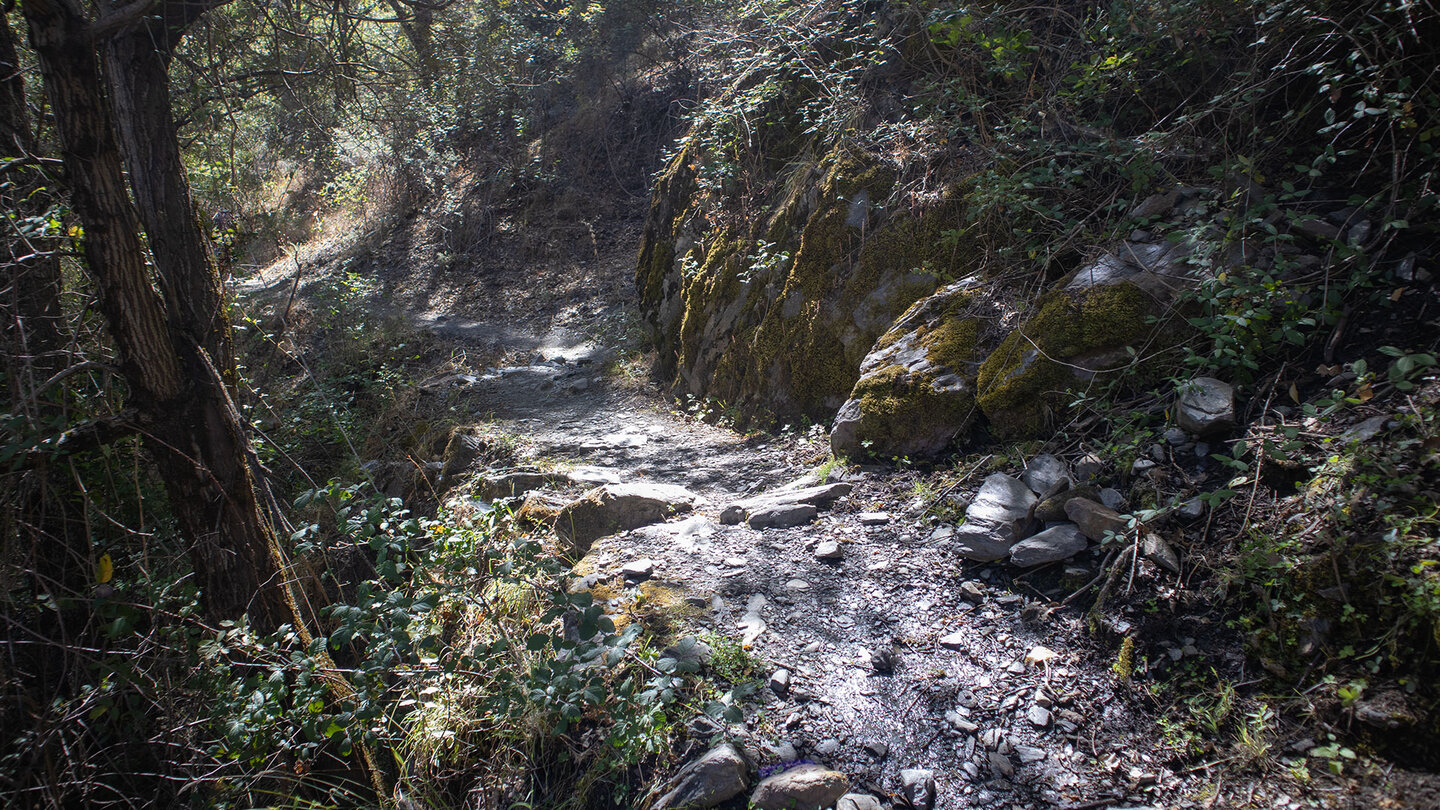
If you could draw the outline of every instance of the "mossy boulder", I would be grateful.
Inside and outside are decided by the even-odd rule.
[[[862,450],[880,456],[931,457],[943,452],[974,420],[977,413],[974,396],[976,372],[982,357],[982,336],[989,332],[990,319],[971,314],[977,281],[968,279],[950,285],[915,304],[882,335],[860,366],[860,378],[837,414],[831,431],[831,446],[835,455],[853,455]]]
[[[976,400],[994,434],[1007,439],[1040,438],[1059,421],[1068,404],[1067,392],[1090,382],[1099,374],[1136,363],[1176,344],[1184,335],[1179,318],[1165,319],[1170,306],[1167,300],[1128,278],[1087,286],[1066,285],[1040,298],[1035,313],[1007,336],[979,367]],[[1153,376],[1160,368],[1151,364],[1148,373]]]
[[[724,216],[723,201],[702,187],[696,168],[704,158],[682,149],[658,183],[643,239],[635,283],[656,351],[655,375],[677,395],[719,400],[747,417],[764,416],[779,421],[828,420],[847,398],[860,374],[861,363],[877,339],[910,304],[934,292],[940,278],[967,275],[980,260],[973,241],[943,237],[962,226],[964,191],[958,188],[923,207],[891,214],[886,207],[896,178],[889,166],[866,154],[841,146],[822,156],[797,160],[771,179],[772,192],[762,209],[741,217]]]

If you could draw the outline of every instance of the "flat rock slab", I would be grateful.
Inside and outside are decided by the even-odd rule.
[[[901,770],[900,775],[902,786],[902,792],[912,810],[931,810],[935,807],[937,795],[936,782],[934,772],[928,769],[913,768]]]
[[[476,495],[485,501],[490,501],[522,495],[530,491],[546,487],[566,478],[537,471],[514,471],[512,472],[487,475],[479,480],[475,487]]]
[[[1098,542],[1103,541],[1107,533],[1122,534],[1128,529],[1127,521],[1116,512],[1102,504],[1083,498],[1076,498],[1066,502],[1065,509],[1067,517],[1077,525],[1080,532],[1090,539]]]
[[[767,778],[758,785],[751,796],[751,804],[760,810],[823,810],[832,806],[849,788],[848,780],[843,774],[814,764],[802,764]]]
[[[967,524],[959,527],[948,539],[951,548],[962,557],[979,562],[988,562],[1003,559],[1008,555],[1014,544],[1013,530],[1008,527],[990,527]]]
[[[966,525],[977,524],[996,527],[1007,527],[1028,515],[1029,509],[1037,500],[1035,493],[1023,482],[1002,473],[995,473],[986,478],[975,498],[966,510]]]
[[[608,535],[663,521],[672,515],[692,510],[699,499],[697,495],[682,487],[664,484],[609,484],[594,489],[562,508],[556,517],[554,529],[571,556],[578,557],[587,552],[595,540]]]
[[[785,489],[764,493],[738,502],[734,504],[748,510],[764,506],[779,505],[808,504],[821,508],[827,508],[840,498],[850,494],[854,485],[844,482],[835,482],[794,489]]]
[[[1013,564],[1023,567],[1031,567],[1064,560],[1088,548],[1088,540],[1076,525],[1062,524],[1039,533],[1016,544],[1010,551],[1010,559]]]
[[[671,789],[653,805],[654,810],[696,810],[715,807],[742,793],[746,787],[749,766],[742,754],[732,745],[727,743],[714,748],[681,769],[670,782]]]
[[[789,528],[811,522],[816,518],[819,509],[826,508],[852,491],[853,485],[843,482],[832,483],[793,489],[784,489],[766,493],[731,504],[724,509],[719,517],[721,524],[731,525],[745,521],[752,529],[777,528]]]
[[[777,504],[758,507],[750,512],[747,523],[751,529],[782,528],[789,528],[806,524],[815,520],[818,515],[818,510],[814,505],[802,504]]]

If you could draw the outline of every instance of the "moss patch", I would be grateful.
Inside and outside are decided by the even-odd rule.
[[[977,400],[995,432],[1003,438],[1033,438],[1042,434],[1065,405],[1063,394],[1079,379],[1073,362],[1131,345],[1138,350],[1152,337],[1155,327],[1147,320],[1160,312],[1160,305],[1134,284],[1122,283],[1092,288],[1075,297],[1064,291],[1056,291],[1042,298],[1039,311],[1002,342],[979,367]]]

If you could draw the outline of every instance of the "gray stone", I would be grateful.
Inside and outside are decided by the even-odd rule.
[[[978,730],[978,725],[968,719],[957,710],[951,710],[946,712],[945,717],[947,723],[953,728],[959,731],[967,733],[973,733]]]
[[[839,499],[851,493],[854,484],[846,482],[833,482],[792,489],[783,488],[772,492],[765,493],[740,501],[738,505],[748,509],[772,505],[807,504],[826,509]]]
[[[1378,435],[1384,428],[1390,417],[1385,415],[1372,417],[1350,427],[1341,434],[1340,439],[1347,442],[1366,442]]]
[[[896,661],[896,656],[894,650],[888,647],[878,647],[870,652],[870,663],[875,672],[882,674],[888,674],[893,673]]]
[[[1129,217],[1135,219],[1148,219],[1162,217],[1170,213],[1181,199],[1181,194],[1178,188],[1163,192],[1158,192],[1147,197],[1130,210]]]
[[[978,331],[978,319],[956,314],[957,305],[963,305],[977,281],[966,279],[949,285],[912,305],[875,343],[860,365],[860,376],[836,416],[830,435],[832,451],[837,455],[851,455],[863,450],[879,456],[931,457],[944,451],[974,420],[974,373],[984,356],[972,335]]]
[[[1040,454],[1031,459],[1021,474],[1021,480],[1038,496],[1052,494],[1063,486],[1068,487],[1071,481],[1071,474],[1066,464],[1052,454]]]
[[[657,810],[694,810],[715,807],[742,793],[746,787],[749,770],[748,762],[735,746],[725,743],[712,749],[680,770],[668,784],[669,790],[652,806]]]
[[[997,751],[990,751],[987,757],[988,762],[992,772],[997,776],[1007,778],[1014,774],[1014,767],[1008,756]]]
[[[475,492],[478,497],[488,501],[522,495],[530,491],[548,486],[556,481],[557,476],[537,471],[516,471],[484,476],[476,483]]]
[[[807,523],[814,519],[819,509],[828,507],[852,491],[853,485],[844,481],[791,489],[781,489],[745,499],[727,507],[720,515],[721,524],[733,525],[748,519],[751,528],[787,528]]]
[[[1075,478],[1078,483],[1090,482],[1104,471],[1105,465],[1104,461],[1094,454],[1087,454],[1078,461],[1074,468]]]
[[[778,697],[783,699],[787,697],[790,689],[791,673],[788,669],[781,668],[775,671],[771,676],[768,682],[769,689]]]
[[[984,585],[974,580],[968,580],[960,584],[958,589],[960,594],[970,601],[977,603],[982,602],[986,595],[986,590]]]
[[[846,794],[839,799],[835,806],[835,810],[882,810],[882,803],[874,797],[867,794]]]
[[[1023,482],[1002,473],[994,473],[986,478],[974,499],[966,510],[966,526],[978,525],[1011,531],[1015,522],[1027,517],[1031,506],[1037,501],[1036,495]]]
[[[816,744],[814,751],[822,756],[832,756],[841,750],[841,744],[839,740],[835,738],[828,738]]]
[[[1008,527],[998,527],[972,526],[966,523],[949,536],[950,547],[962,557],[979,562],[989,562],[1005,558],[1014,544],[1014,531]]]
[[[564,543],[566,552],[575,557],[583,556],[596,539],[621,531],[633,529],[662,521],[671,515],[691,510],[699,499],[696,495],[679,486],[660,484],[612,484],[599,487],[561,509],[555,520],[554,530]]]
[[[901,792],[913,810],[931,810],[935,807],[937,793],[934,773],[930,769],[904,769],[900,772],[901,786]]]
[[[1118,535],[1123,534],[1128,528],[1127,521],[1113,510],[1101,504],[1086,499],[1076,498],[1066,503],[1066,514],[1078,527],[1085,537],[1098,542],[1103,541],[1108,531]]]
[[[1015,748],[1016,755],[1020,758],[1021,762],[1027,764],[1043,760],[1046,756],[1046,752],[1041,748],[1029,746],[1017,746]]]
[[[1225,382],[1209,377],[1198,377],[1181,386],[1176,409],[1176,419],[1179,427],[1191,433],[1204,437],[1223,435],[1235,427],[1234,400],[1233,388]]]
[[[1171,427],[1164,432],[1165,441],[1172,446],[1179,446],[1185,444],[1189,439],[1188,434],[1179,428]]]
[[[774,744],[762,743],[761,748],[768,759],[773,762],[785,763],[797,761],[799,757],[797,750],[793,744],[787,741],[782,741]]]
[[[1101,499],[1101,491],[1090,485],[1081,485],[1049,497],[1037,504],[1034,511],[1034,518],[1044,524],[1060,522],[1067,520],[1064,509],[1066,503],[1073,498],[1081,497],[1096,500]]]
[[[705,642],[693,637],[686,637],[673,644],[664,648],[661,653],[662,657],[673,659],[684,665],[687,671],[699,671],[702,667],[710,665],[713,655],[713,649]]]
[[[840,543],[835,540],[823,540],[817,547],[814,554],[817,559],[826,560],[839,560],[843,558],[843,550]]]
[[[861,524],[865,526],[873,526],[884,525],[890,522],[892,518],[890,514],[886,512],[862,512],[858,516]]]
[[[1340,229],[1336,226],[1319,217],[1295,214],[1291,213],[1292,220],[1291,229],[1316,241],[1326,242],[1338,240],[1340,236]]]
[[[1099,491],[1099,501],[1107,508],[1118,511],[1124,507],[1126,502],[1125,496],[1117,490],[1112,488],[1105,488]]]
[[[1048,728],[1052,722],[1051,712],[1043,706],[1035,705],[1030,708],[1027,713],[1027,718],[1031,724],[1040,729]]]
[[[888,755],[889,751],[889,746],[885,743],[881,741],[872,741],[864,744],[863,747],[867,752],[877,759],[882,759]]]
[[[806,524],[815,520],[818,515],[818,508],[809,504],[799,503],[795,504],[775,504],[759,507],[750,511],[747,524],[753,529],[780,528],[789,528]]]
[[[1206,507],[1205,502],[1198,496],[1186,500],[1179,505],[1176,510],[1177,516],[1183,520],[1192,522],[1199,519],[1205,515]]]
[[[966,649],[968,636],[964,631],[956,631],[941,637],[938,641],[939,645],[945,648],[958,651]]]
[[[750,797],[751,804],[760,810],[822,810],[829,807],[845,794],[849,786],[847,778],[841,773],[813,764],[802,764],[771,776],[760,782]]]
[[[1016,544],[1010,551],[1010,561],[1017,566],[1031,567],[1064,560],[1088,548],[1088,540],[1074,524],[1063,524],[1039,533]]]
[[[656,566],[655,560],[646,558],[627,562],[621,568],[621,574],[626,580],[635,581],[643,581],[653,576]]]
[[[1147,533],[1142,541],[1141,552],[1144,557],[1161,568],[1173,574],[1178,574],[1180,570],[1180,564],[1178,556],[1170,544],[1157,534]]]

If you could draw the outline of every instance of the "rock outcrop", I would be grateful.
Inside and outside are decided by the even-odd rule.
[[[911,303],[935,291],[940,276],[965,276],[978,264],[979,254],[970,241],[942,240],[942,233],[955,228],[964,205],[964,191],[957,189],[918,212],[889,212],[884,205],[895,183],[892,171],[871,158],[842,147],[820,158],[799,159],[775,179],[781,195],[759,216],[738,221],[713,215],[724,202],[700,188],[700,170],[708,158],[693,146],[679,152],[658,181],[643,236],[636,281],[641,305],[657,349],[656,374],[676,395],[725,401],[747,414],[764,414],[779,420],[829,420],[846,400],[859,376],[861,363],[875,341]]]

